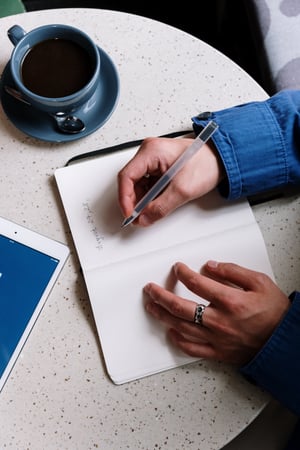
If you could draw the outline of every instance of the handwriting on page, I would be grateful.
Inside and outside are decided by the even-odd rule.
[[[86,201],[82,203],[83,208],[85,212],[85,218],[89,226],[89,230],[93,237],[95,241],[97,250],[102,251],[104,248],[104,242],[105,238],[101,233],[97,227],[96,222],[95,213],[91,207],[88,201]]]

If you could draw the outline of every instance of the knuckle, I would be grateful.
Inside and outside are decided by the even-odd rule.
[[[239,266],[236,264],[231,262],[228,262],[224,263],[220,263],[219,266],[220,270],[224,272],[222,273],[233,272],[238,272],[239,270]]]
[[[141,146],[139,150],[141,150],[146,147],[150,145],[152,146],[157,144],[159,142],[159,138],[157,137],[146,137],[143,141]]]
[[[195,292],[197,289],[199,285],[199,277],[197,273],[191,272],[188,276],[188,286],[191,291]]]
[[[237,304],[235,292],[224,290],[221,295],[218,296],[218,299],[220,299],[225,308],[229,311],[231,311],[236,308]]]
[[[269,283],[269,277],[265,274],[260,272],[256,272],[254,275],[256,284],[260,286],[263,286],[267,284],[265,283]]]
[[[181,317],[180,318],[184,317],[184,308],[182,304],[179,301],[175,300],[171,303],[170,308],[170,310],[171,314],[177,317]]]
[[[168,210],[163,205],[159,204],[160,205],[153,205],[151,212],[151,218],[158,220],[165,217],[168,213]]]

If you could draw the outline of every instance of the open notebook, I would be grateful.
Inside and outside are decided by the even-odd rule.
[[[221,198],[217,192],[213,192],[201,199],[185,205],[166,218],[145,229],[130,226],[121,230],[122,217],[117,201],[117,173],[133,155],[137,148],[101,157],[58,169],[55,176],[84,275],[108,373],[114,383],[120,384],[195,361],[195,359],[180,353],[167,341],[163,325],[153,320],[144,309],[143,287],[149,280],[169,287],[173,284],[169,273],[174,262],[182,261],[198,272],[205,261],[209,259],[235,262],[247,267],[267,273],[273,278],[272,270],[261,233],[247,201],[229,202]],[[195,299],[194,295],[179,283],[171,287],[180,295]]]

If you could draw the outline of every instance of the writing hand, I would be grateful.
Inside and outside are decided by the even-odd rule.
[[[182,263],[176,263],[173,268],[175,277],[191,291],[211,303],[204,310],[202,318],[202,325],[194,324],[194,316],[196,303],[180,297],[153,283],[147,284],[144,289],[149,298],[146,304],[146,309],[152,316],[161,321],[169,328],[168,334],[173,344],[190,356],[209,359],[218,360],[238,365],[242,365],[250,361],[266,342],[289,308],[290,302],[288,298],[267,275],[247,269],[233,263],[218,263],[211,261],[205,265],[206,276],[195,272]]]
[[[175,209],[193,199],[200,197],[215,188],[223,176],[223,169],[212,143],[204,145],[178,173],[162,193],[145,208],[134,223],[141,226],[147,226],[168,215]],[[118,180],[119,204],[125,217],[130,216],[136,204],[145,194],[158,178],[162,176],[191,143],[194,139],[147,138],[143,142],[137,153],[119,173]]]

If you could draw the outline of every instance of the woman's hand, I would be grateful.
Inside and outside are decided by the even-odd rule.
[[[195,357],[218,360],[239,365],[243,365],[251,360],[267,341],[289,308],[290,302],[288,298],[267,275],[247,269],[232,263],[218,263],[210,260],[205,267],[205,275],[195,272],[182,263],[176,263],[173,269],[176,278],[185,285],[188,289],[209,302],[203,313],[201,325],[194,323],[194,318],[196,303],[178,296],[153,283],[146,284],[144,290],[148,297],[146,308],[151,315],[165,324],[169,329],[169,336],[173,344],[189,355]],[[200,298],[198,303],[203,303]]]
[[[180,206],[207,193],[217,186],[223,176],[223,168],[212,142],[205,144],[177,174],[163,192],[146,207],[134,223],[141,226],[147,226],[164,217]],[[193,139],[185,138],[178,139],[166,138],[147,138],[143,142],[139,150],[129,163],[118,173],[119,203],[124,217],[130,216],[136,204],[145,194],[159,177],[165,172],[193,141]]]

